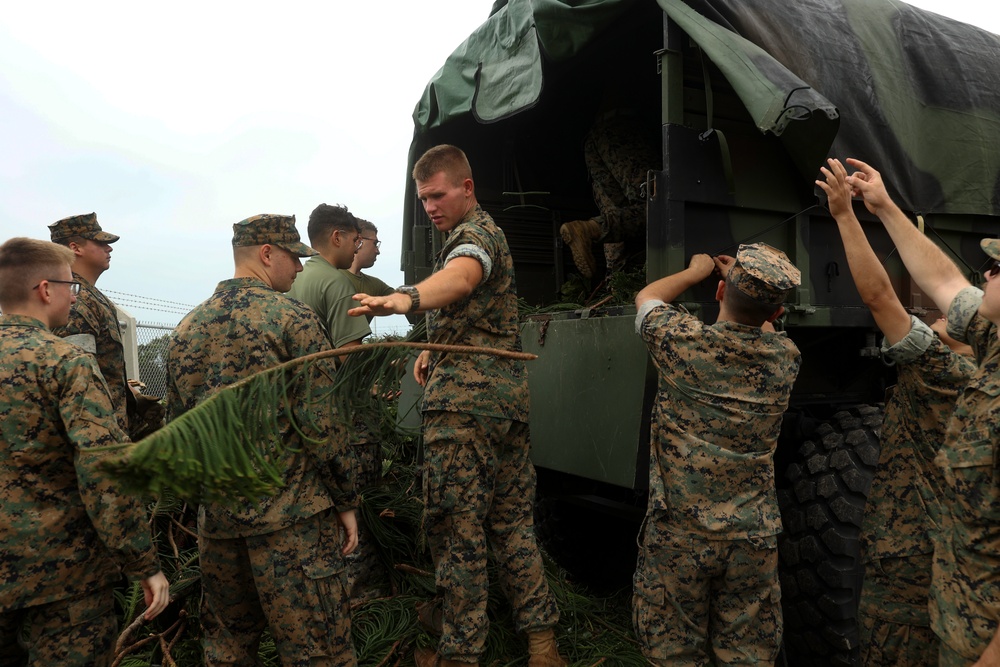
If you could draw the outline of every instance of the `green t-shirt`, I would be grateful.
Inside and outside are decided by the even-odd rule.
[[[356,305],[352,299],[353,295],[359,291],[352,280],[349,271],[337,269],[319,255],[309,259],[305,264],[302,272],[298,274],[288,295],[305,303],[315,311],[323,322],[333,346],[337,348],[356,340],[360,340],[372,333],[366,318],[348,316],[348,310]]]

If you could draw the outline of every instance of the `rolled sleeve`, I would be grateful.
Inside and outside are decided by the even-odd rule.
[[[916,317],[911,315],[911,329],[905,337],[893,345],[889,345],[887,340],[883,339],[881,350],[883,357],[890,361],[898,363],[907,363],[915,361],[923,355],[933,342],[936,335],[930,327]]]
[[[635,322],[635,333],[641,335],[642,331],[642,325],[645,319],[654,308],[667,305],[666,303],[658,299],[651,299],[644,302],[639,306]]]
[[[978,288],[970,286],[960,291],[953,300],[949,308],[948,315],[947,333],[953,338],[962,342],[968,342],[968,331],[979,310],[983,300],[984,292]]]
[[[449,252],[446,258],[445,263],[457,257],[470,257],[479,261],[483,268],[483,276],[481,282],[485,282],[490,276],[492,272],[493,264],[492,260],[487,252],[482,248],[470,243],[464,243],[459,245]]]

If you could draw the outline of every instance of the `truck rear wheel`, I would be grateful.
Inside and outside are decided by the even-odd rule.
[[[858,603],[863,575],[859,539],[865,505],[880,454],[879,436],[883,410],[874,406],[859,406],[834,414],[829,422],[821,423],[798,448],[798,457],[786,470],[786,484],[777,492],[785,531],[779,539],[780,575],[784,621],[784,649],[788,664],[849,666],[860,665],[859,629],[857,621]]]

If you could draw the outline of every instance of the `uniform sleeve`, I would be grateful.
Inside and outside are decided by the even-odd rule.
[[[123,572],[132,579],[153,576],[160,568],[152,542],[145,511],[138,498],[121,493],[110,477],[97,468],[101,461],[117,455],[117,451],[96,451],[96,448],[128,441],[127,435],[119,429],[106,386],[101,379],[95,363],[89,356],[82,356],[66,365],[67,373],[60,398],[60,413],[67,435],[75,450],[74,461],[79,492],[91,522],[102,541],[114,555]]]
[[[948,323],[947,330],[950,335],[957,340],[969,344],[973,349],[978,363],[986,357],[993,342],[997,336],[996,326],[978,312],[983,300],[984,292],[976,287],[969,287],[960,291],[953,300],[948,313]]]
[[[883,357],[888,361],[900,363],[908,363],[920,358],[936,338],[936,335],[930,327],[916,317],[911,315],[911,328],[905,337],[893,345],[889,345],[887,339],[883,339],[881,350]]]

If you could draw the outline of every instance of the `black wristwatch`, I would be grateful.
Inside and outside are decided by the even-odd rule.
[[[396,288],[394,292],[404,294],[410,297],[411,301],[411,309],[407,312],[413,312],[418,310],[420,306],[420,294],[416,287],[408,285],[403,285]]]

